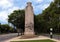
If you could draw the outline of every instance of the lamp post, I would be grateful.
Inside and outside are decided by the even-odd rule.
[[[53,36],[53,31],[52,33],[53,29],[54,28],[50,28],[50,37],[52,40]],[[52,22],[51,24],[52,20],[51,16],[49,16],[50,24],[51,22],[50,27],[52,27]]]
[[[52,34],[53,28],[50,28],[50,37],[52,40],[53,36],[53,32]]]

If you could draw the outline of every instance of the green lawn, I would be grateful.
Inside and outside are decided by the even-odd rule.
[[[49,40],[36,40],[24,41],[10,41],[13,42],[56,42],[51,40],[47,39]]]

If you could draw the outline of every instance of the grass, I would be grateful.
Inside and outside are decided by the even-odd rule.
[[[13,42],[56,42],[48,39],[46,40],[35,40],[23,41],[10,41]]]

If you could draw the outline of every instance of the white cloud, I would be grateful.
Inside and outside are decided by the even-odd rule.
[[[0,20],[6,22],[8,18],[8,15],[14,11],[12,10],[18,10],[20,8],[18,7],[11,7],[13,8],[3,11],[0,12]]]
[[[8,10],[9,15],[11,13],[15,10],[18,10],[20,8],[18,7],[14,7],[16,6],[13,7],[9,9]]]
[[[7,18],[8,13],[6,12],[8,11],[3,11],[1,12],[0,13],[0,17]]]
[[[8,17],[7,15],[8,15],[7,11],[4,11],[0,12],[0,21],[4,22],[3,21],[6,23],[8,21],[6,21]]]
[[[38,8],[36,9],[40,10],[38,9],[42,10],[46,9],[50,4],[46,4],[42,5],[34,6],[34,9]]]
[[[0,0],[0,7],[4,8],[3,9],[13,6],[13,5],[12,1],[8,0]]]
[[[41,2],[44,0],[29,0],[26,2],[38,2],[36,3]]]
[[[21,9],[19,10],[21,10],[25,8],[24,6],[20,7],[14,6],[10,8],[9,7],[8,12],[9,14],[13,12],[15,10]]]
[[[45,10],[49,5],[50,4],[45,4],[40,8],[43,10]]]
[[[50,2],[55,0],[49,0]]]
[[[36,2],[42,2],[44,0],[36,0]]]
[[[7,23],[8,15],[10,15],[10,12],[11,14],[14,10],[18,10],[19,8],[20,7],[14,6],[14,4],[12,0],[0,0],[0,8],[1,6],[3,11],[0,11],[0,23],[2,20],[3,23]],[[22,7],[19,9],[23,9],[23,7]],[[8,8],[8,9],[7,10],[7,8]]]
[[[13,5],[14,4],[12,0],[0,0],[0,7],[1,7],[3,11],[0,11],[0,21],[2,21],[3,23],[3,21],[7,23],[7,19],[9,14],[14,10],[18,9],[20,8]]]

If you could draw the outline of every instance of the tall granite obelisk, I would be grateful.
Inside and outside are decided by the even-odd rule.
[[[25,30],[24,35],[34,35],[35,34],[34,31],[34,14],[32,4],[31,2],[27,2],[27,5],[25,9]]]

